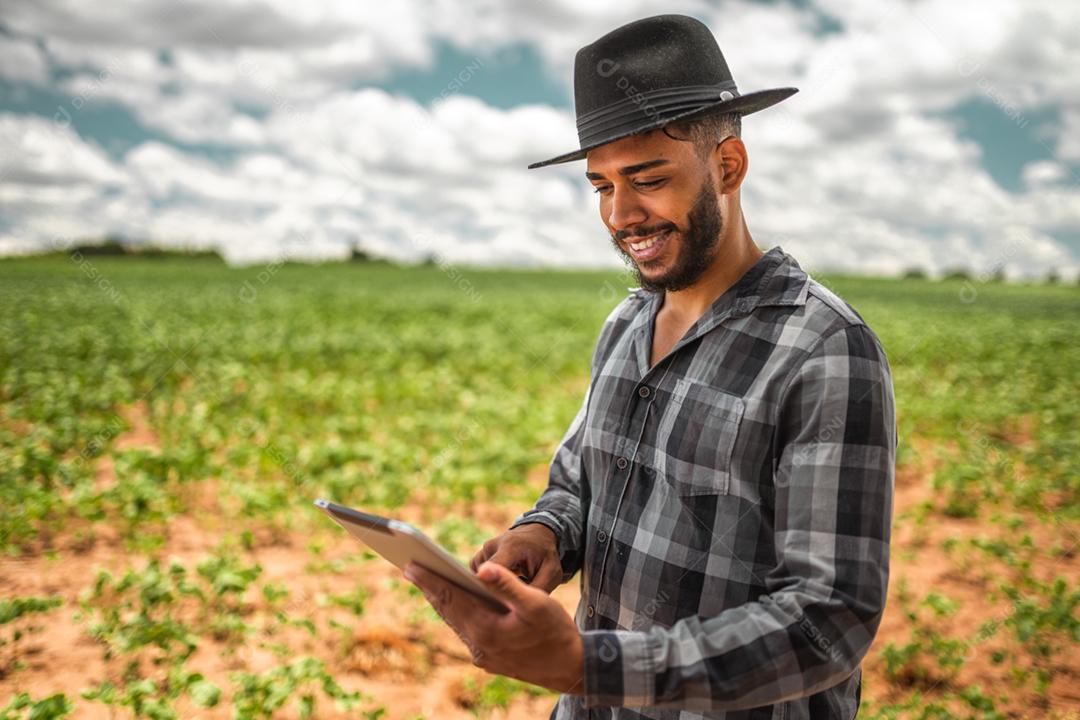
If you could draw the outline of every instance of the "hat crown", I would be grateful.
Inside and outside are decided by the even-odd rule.
[[[644,18],[619,27],[580,49],[576,54],[574,82],[576,113],[580,116],[631,98],[636,94],[685,87],[717,85],[734,90],[734,83],[730,71],[713,34],[703,22],[689,16],[668,14]]]
[[[623,25],[580,49],[575,56],[574,93],[579,149],[527,166],[533,168],[585,158],[590,149],[636,134],[650,131],[674,122],[694,119],[708,113],[735,113],[746,115],[771,106],[797,92],[797,88],[777,88],[740,94],[715,38],[705,24],[689,16],[668,14],[649,17]]]

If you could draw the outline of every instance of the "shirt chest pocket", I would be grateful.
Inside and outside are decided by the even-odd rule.
[[[654,467],[662,478],[672,485],[680,496],[728,494],[731,480],[732,455],[744,411],[744,401],[739,397],[692,380],[680,378],[675,385],[671,398],[662,409],[657,428],[654,458]]]

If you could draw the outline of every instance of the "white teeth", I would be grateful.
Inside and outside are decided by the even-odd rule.
[[[654,245],[659,236],[656,236],[646,241],[639,243],[630,243],[630,247],[635,251],[640,251],[648,248]]]

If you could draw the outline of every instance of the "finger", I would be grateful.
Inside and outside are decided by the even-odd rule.
[[[493,538],[484,542],[480,550],[478,550],[471,560],[470,565],[473,572],[476,572],[481,564],[488,559],[498,551],[499,545],[497,538]]]
[[[526,605],[535,599],[537,593],[543,592],[522,582],[515,573],[502,565],[489,561],[479,567],[478,576],[491,590],[514,606]]]
[[[406,566],[406,578],[419,587],[428,601],[443,619],[456,630],[464,624],[471,624],[482,614],[490,616],[493,612],[489,606],[471,593],[418,564],[411,562]]]
[[[420,589],[428,601],[439,613],[445,617],[445,611],[449,610],[455,598],[455,587],[437,575],[414,563],[410,562],[405,571],[405,577]]]
[[[550,561],[544,563],[530,585],[541,588],[550,593],[562,582],[563,572],[561,565],[556,562]]]
[[[532,584],[534,580],[534,572],[527,558],[509,551],[500,551],[486,560],[500,565],[510,570],[525,584]],[[479,565],[483,565],[482,561]]]
[[[530,575],[527,559],[519,552],[514,552],[503,545],[493,554],[487,558],[487,562],[494,563],[515,571],[519,571],[523,574]]]
[[[488,549],[486,543],[485,546],[475,553],[470,562],[470,568],[475,573],[481,564],[490,558],[492,552]]]

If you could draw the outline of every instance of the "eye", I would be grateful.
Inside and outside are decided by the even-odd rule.
[[[659,180],[644,182],[639,182],[634,185],[640,188],[645,188],[657,186],[663,183],[666,179],[659,179]],[[596,193],[601,193],[609,189],[609,186],[601,186],[595,188],[593,192]]]

